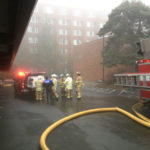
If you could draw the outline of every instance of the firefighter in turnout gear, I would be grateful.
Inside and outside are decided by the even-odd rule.
[[[38,78],[36,82],[35,81],[36,89],[36,100],[42,100],[43,98],[43,78],[40,76],[38,76]]]
[[[57,92],[57,83],[56,74],[52,74],[51,77],[53,83],[52,90],[53,94],[57,100],[59,97],[59,96]]]
[[[66,79],[64,75],[62,74],[61,73],[59,83],[61,92],[61,96],[64,97],[65,95],[65,81]]]
[[[81,92],[82,88],[84,85],[82,77],[80,72],[75,73],[77,74],[77,77],[75,83],[77,96],[78,99],[82,98],[82,96]]]
[[[73,85],[73,81],[71,77],[70,78],[70,74],[66,74],[66,78],[67,77],[65,81],[65,85],[66,97],[67,98],[69,99],[73,97],[72,95]]]

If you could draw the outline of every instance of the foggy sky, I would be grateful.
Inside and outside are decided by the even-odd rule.
[[[110,14],[112,10],[113,9],[121,4],[121,2],[126,1],[124,0],[53,0],[55,1],[49,0],[39,0],[39,4],[40,2],[45,3],[46,3],[58,6],[68,6],[82,8],[87,9],[85,8],[89,9],[98,10],[102,12],[103,14],[103,16],[107,17],[109,13]],[[141,1],[145,4],[150,6],[150,0],[140,0]],[[138,1],[140,1],[138,0],[136,0]]]

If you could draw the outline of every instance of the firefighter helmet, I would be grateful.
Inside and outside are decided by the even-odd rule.
[[[51,77],[56,78],[58,76],[56,74],[52,74]]]
[[[43,77],[39,75],[38,78],[38,80],[42,80],[43,78]]]
[[[81,75],[81,73],[80,72],[76,72],[77,75]]]
[[[66,76],[67,77],[69,77],[71,75],[67,73]]]
[[[64,77],[64,74],[60,74],[60,77]]]

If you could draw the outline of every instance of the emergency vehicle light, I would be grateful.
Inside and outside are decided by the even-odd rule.
[[[149,61],[150,63],[150,60],[148,59],[147,59],[144,61],[148,63]]]
[[[144,63],[144,60],[139,60],[139,63]]]
[[[18,74],[18,76],[23,77],[25,76],[25,73],[21,71],[19,71]]]
[[[150,61],[150,59],[143,59],[138,61],[140,62],[138,63],[149,63]]]

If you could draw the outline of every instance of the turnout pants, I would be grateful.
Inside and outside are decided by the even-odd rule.
[[[52,89],[53,93],[53,95],[57,98],[59,98],[59,96],[57,92],[57,90],[54,86]]]
[[[66,90],[66,97],[68,98],[72,98],[73,97],[72,94],[72,89],[68,88]]]
[[[43,97],[42,93],[43,94],[41,89],[40,91],[36,90],[36,91],[36,100],[42,100]]]
[[[77,98],[81,98],[82,97],[81,90],[81,86],[77,86],[76,89],[77,94]]]

